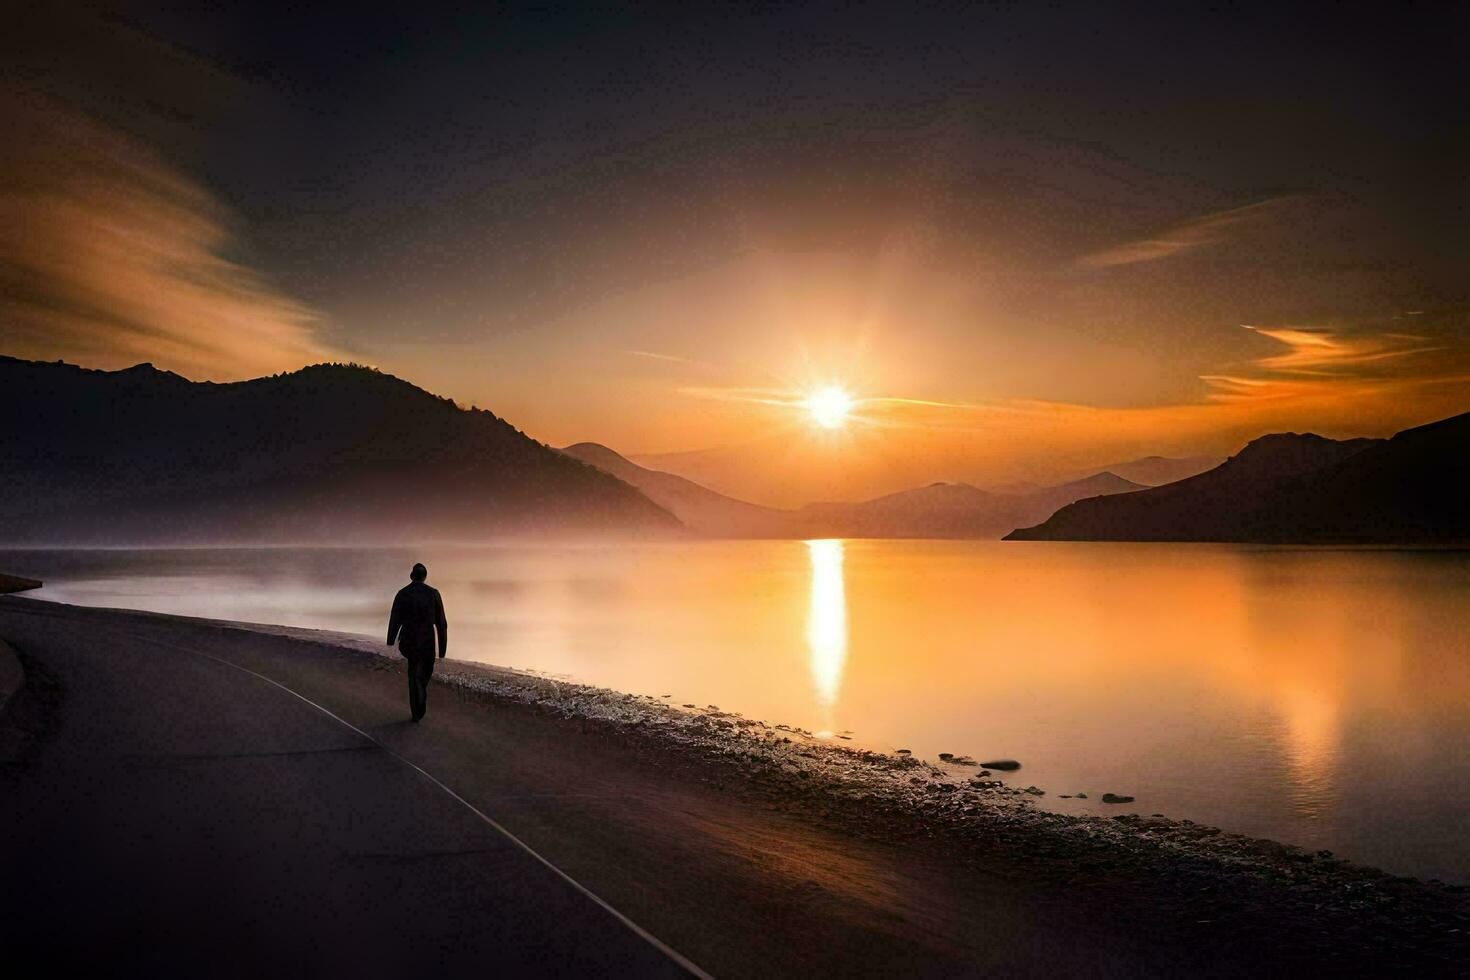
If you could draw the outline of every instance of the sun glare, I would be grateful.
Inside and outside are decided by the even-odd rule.
[[[855,401],[845,390],[837,386],[828,386],[812,393],[804,403],[814,422],[820,426],[831,429],[839,428],[847,421]]]

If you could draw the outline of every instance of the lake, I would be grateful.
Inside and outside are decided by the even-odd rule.
[[[1470,883],[1470,565],[1467,552],[1140,544],[829,540],[369,549],[247,549],[0,551],[0,569],[46,580],[38,598],[381,635],[391,597],[420,559],[444,595],[451,626],[450,656],[527,669],[794,725],[866,747],[1019,759],[1024,767],[1007,779],[1047,790],[1040,804],[1070,813],[1156,812],[1333,852],[1399,872]],[[1119,807],[1098,802],[1104,792],[1134,795],[1137,803]],[[1090,800],[1060,800],[1081,790]]]

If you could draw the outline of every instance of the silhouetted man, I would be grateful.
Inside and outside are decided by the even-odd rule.
[[[393,601],[388,628],[387,642],[391,647],[397,638],[399,651],[407,660],[409,699],[413,722],[419,721],[426,712],[427,687],[433,673],[435,654],[435,632],[437,628],[437,656],[442,659],[447,653],[447,624],[440,592],[424,583],[428,573],[424,565],[415,563],[410,574],[411,582],[397,593]]]

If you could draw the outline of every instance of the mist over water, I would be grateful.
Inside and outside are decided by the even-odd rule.
[[[419,559],[444,595],[451,626],[451,655],[727,710],[852,739],[852,745],[1022,760],[1010,781],[1045,788],[1040,804],[1073,813],[1157,812],[1334,852],[1400,872],[1470,882],[1470,840],[1463,832],[1470,785],[1470,552],[1175,545],[829,540],[351,550],[311,549],[0,551],[0,568],[47,581],[38,598],[381,635],[392,595]],[[1098,802],[1105,791],[1138,797],[1120,808]]]

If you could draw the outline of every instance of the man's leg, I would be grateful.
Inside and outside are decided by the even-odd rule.
[[[431,653],[423,657],[420,673],[419,701],[421,717],[426,711],[427,707],[427,696],[430,682],[435,665],[435,656]]]
[[[406,669],[411,715],[416,721],[422,714],[418,662],[418,657],[408,656],[406,660]]]

